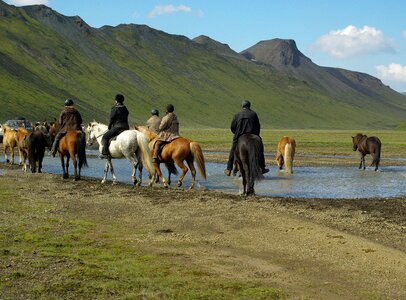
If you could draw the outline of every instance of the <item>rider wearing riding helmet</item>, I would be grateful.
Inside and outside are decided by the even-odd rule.
[[[234,115],[230,128],[233,134],[233,141],[228,160],[227,167],[223,172],[229,177],[233,168],[234,158],[234,152],[237,146],[238,138],[242,135],[247,133],[252,134],[259,136],[260,134],[260,124],[259,119],[256,113],[251,108],[251,103],[247,100],[243,100],[242,105],[241,103],[242,110]],[[269,172],[269,169],[265,168],[265,163],[263,147],[260,154],[262,158],[260,163],[262,167],[262,174]]]
[[[151,116],[147,121],[147,129],[156,133],[160,132],[159,131],[159,126],[161,122],[161,118],[159,116],[159,111],[156,109],[152,109],[151,112]]]
[[[58,147],[59,143],[63,136],[65,136],[68,131],[78,131],[78,130],[82,131],[82,118],[79,112],[74,106],[74,101],[69,98],[65,102],[65,106],[58,119],[56,123],[57,129],[58,131],[55,137],[53,144],[51,148],[51,156],[55,157]]]
[[[108,131],[103,135],[101,143],[103,144],[102,152],[100,156],[101,159],[105,159],[109,157],[109,140],[118,135],[123,131],[129,129],[128,118],[129,112],[125,105],[123,104],[124,100],[124,96],[118,93],[115,97],[115,106],[111,110],[110,119],[108,127]]]
[[[153,160],[154,164],[158,162],[158,152],[161,145],[165,143],[168,143],[175,139],[179,137],[179,122],[176,115],[174,113],[174,107],[171,103],[166,106],[166,115],[163,117],[159,126],[159,131],[156,142],[155,142],[152,155]]]

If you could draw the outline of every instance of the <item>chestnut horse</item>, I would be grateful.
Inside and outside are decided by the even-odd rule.
[[[286,173],[292,174],[293,172],[293,161],[295,153],[296,144],[295,139],[288,137],[289,136],[285,136],[281,138],[282,139],[278,142],[276,154],[276,158],[277,166],[278,164],[280,170],[282,170],[284,163],[285,165],[285,169]]]
[[[3,136],[4,156],[7,163],[14,164],[14,148],[19,146],[18,145],[17,130],[10,129],[9,127],[5,126],[3,126]],[[22,162],[22,155],[19,150],[20,160],[20,166]],[[10,152],[10,160],[8,157],[8,152]]]
[[[363,168],[365,171],[365,158],[366,154],[371,154],[373,160],[371,166],[375,165],[375,171],[377,171],[380,162],[381,146],[381,142],[378,137],[374,136],[368,137],[359,132],[355,137],[352,137],[353,147],[353,151],[357,151],[357,148],[361,155],[361,159],[359,169]]]
[[[192,180],[191,184],[189,188],[193,189],[195,184],[196,170],[194,166],[194,161],[195,159],[201,176],[206,181],[206,173],[204,157],[201,147],[198,143],[182,137],[179,137],[166,144],[165,143],[158,157],[160,162],[167,163],[175,163],[182,171],[182,173],[178,179],[178,187],[182,186],[183,179],[188,171],[188,169],[184,163],[185,159],[191,172]],[[147,129],[146,126],[136,126],[135,128],[145,134],[150,142],[149,144],[151,153],[157,137],[157,134]],[[160,163],[153,163],[158,176],[161,178],[165,187],[169,186],[168,180],[164,178],[160,169]]]
[[[63,171],[63,178],[65,179],[69,178],[69,174],[68,170],[69,166],[69,159],[71,159],[73,163],[74,169],[74,179],[79,181],[81,174],[81,170],[82,166],[87,166],[86,153],[85,149],[86,147],[86,136],[84,132],[80,131],[68,131],[65,136],[63,136],[59,143],[58,149],[58,153],[60,158]],[[65,156],[66,158],[66,166],[65,163]]]

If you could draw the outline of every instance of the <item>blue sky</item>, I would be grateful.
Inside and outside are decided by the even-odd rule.
[[[238,52],[246,49],[260,41],[278,38],[295,40],[300,51],[315,63],[321,66],[337,67],[367,73],[380,79],[387,85],[400,92],[406,92],[406,1],[400,0],[379,1],[375,0],[300,0],[255,0],[249,1],[223,0],[198,0],[194,1],[172,0],[153,1],[143,0],[8,0],[7,3],[18,6],[36,4],[44,4],[64,15],[72,16],[78,15],[91,26],[96,28],[106,25],[114,26],[125,23],[144,24],[171,34],[184,35],[191,39],[200,35],[206,35],[222,43],[226,43],[234,50]]]

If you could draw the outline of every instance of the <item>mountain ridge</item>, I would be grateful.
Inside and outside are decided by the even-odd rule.
[[[77,103],[85,119],[107,120],[115,93],[124,93],[132,122],[141,123],[147,119],[151,107],[163,109],[169,101],[173,103],[182,125],[189,127],[228,127],[233,114],[238,111],[242,99],[249,98],[260,117],[264,128],[395,128],[401,125],[406,111],[404,97],[384,85],[377,79],[368,75],[351,71],[317,66],[298,50],[293,40],[276,39],[273,43],[287,43],[288,47],[282,51],[267,50],[274,58],[273,64],[262,62],[263,58],[253,60],[223,44],[203,35],[192,40],[180,35],[171,35],[144,25],[126,24],[93,28],[78,16],[67,17],[43,5],[17,8],[0,1],[0,40],[5,42],[0,44],[0,96],[5,103],[0,113],[0,118],[4,119],[23,114],[30,118],[43,119],[58,115],[67,96],[78,99]]]

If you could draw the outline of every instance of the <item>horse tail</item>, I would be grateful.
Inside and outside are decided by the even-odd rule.
[[[381,143],[379,139],[377,137],[376,140],[376,145],[373,157],[373,162],[372,160],[371,166],[375,166],[376,167],[375,170],[377,170],[380,162],[381,148]]]
[[[288,142],[285,146],[284,153],[284,159],[286,168],[286,172],[291,174],[292,172],[293,174],[292,167],[293,161],[292,145],[289,143]]]
[[[83,168],[81,167],[83,166],[88,167],[86,156],[86,137],[84,133],[80,132],[77,136],[76,139],[76,145],[77,155],[79,162],[79,169]]]
[[[262,168],[261,164],[262,158],[261,154],[263,147],[262,141],[260,139],[256,139],[254,140],[253,141],[253,148],[251,149],[253,154],[252,155],[248,153],[249,165],[250,172],[252,181],[255,181],[263,179]]]
[[[151,176],[154,175],[155,171],[154,167],[152,163],[152,157],[151,152],[149,148],[149,141],[146,136],[146,135],[139,131],[137,131],[137,141],[141,154],[141,160],[143,165],[147,170]]]
[[[190,149],[199,169],[200,174],[203,179],[206,180],[206,175],[205,162],[202,150],[200,146],[197,142],[190,142]]]
[[[27,144],[28,154],[28,158],[30,166],[31,168],[35,163],[37,159],[38,155],[37,139],[32,133],[28,135],[26,140]]]

